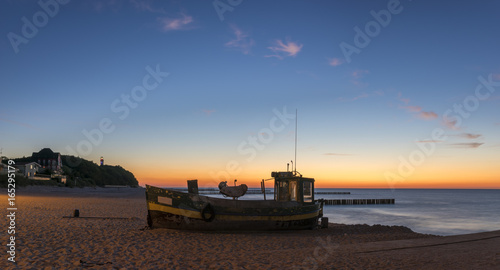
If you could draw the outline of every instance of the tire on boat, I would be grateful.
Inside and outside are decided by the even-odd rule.
[[[205,207],[202,209],[201,214],[202,219],[207,222],[212,222],[215,217],[215,213],[213,207],[212,208],[211,204],[207,203]],[[208,213],[208,218],[207,216]]]

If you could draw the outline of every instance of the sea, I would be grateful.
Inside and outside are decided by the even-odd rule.
[[[419,233],[439,235],[452,235],[473,233],[496,230],[500,230],[500,189],[494,189],[358,189],[335,189],[315,188],[316,192],[347,192],[351,194],[315,194],[315,199],[395,199],[395,204],[379,205],[324,205],[324,216],[328,217],[330,223],[354,224],[365,224],[372,225],[376,224],[405,226]],[[239,199],[263,199],[263,194],[248,194]],[[267,194],[268,199],[273,198],[273,194]]]

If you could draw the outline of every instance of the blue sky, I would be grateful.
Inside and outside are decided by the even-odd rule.
[[[249,180],[267,177],[270,170],[283,169],[293,156],[294,120],[271,135],[265,134],[276,111],[299,112],[299,171],[333,186],[338,183],[366,186],[388,186],[387,172],[397,172],[400,186],[440,185],[445,186],[466,186],[466,177],[480,175],[477,187],[499,187],[500,173],[494,165],[499,163],[500,137],[500,86],[494,85],[489,91],[478,78],[500,82],[500,36],[498,32],[500,4],[495,1],[472,2],[395,1],[116,1],[3,1],[0,13],[2,39],[0,43],[2,105],[0,109],[0,145],[4,155],[15,157],[26,155],[45,147],[67,154],[74,150],[83,157],[97,162],[102,155],[108,164],[120,164],[133,172],[142,183],[154,182],[168,184],[191,178],[215,182],[217,173],[227,171],[227,164],[236,161],[238,170],[231,177]],[[401,172],[401,158],[408,159],[426,141],[431,141],[434,150],[408,174]],[[103,119],[108,120],[112,128],[94,143],[83,134],[97,129]],[[255,158],[248,161],[249,137],[260,139]],[[438,140],[429,138],[435,129],[443,129],[447,139]],[[168,73],[160,82],[154,79],[148,69]],[[341,48],[347,44],[356,48],[358,53],[346,55]],[[147,84],[159,83],[151,90],[136,90],[144,86],[145,76]],[[122,100],[125,94],[138,106],[133,108]],[[461,116],[454,109],[455,105],[468,107]],[[479,100],[475,91],[480,84],[480,92],[485,98]],[[366,38],[358,37],[355,28],[359,28]],[[356,47],[356,39],[366,43],[370,43]],[[126,117],[119,109],[128,106]],[[78,149],[78,144],[92,147]]]

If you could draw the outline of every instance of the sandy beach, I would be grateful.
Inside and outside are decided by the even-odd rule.
[[[420,234],[400,226],[381,226],[330,224],[328,229],[274,232],[194,232],[163,229],[150,230],[146,228],[146,209],[144,189],[140,188],[95,188],[75,188],[30,187],[17,189],[16,200],[18,208],[16,215],[16,264],[7,261],[7,254],[0,262],[0,269],[223,269],[500,269],[500,231],[446,237]],[[5,215],[0,222],[1,226],[0,235],[5,249],[8,241],[8,211],[4,210]],[[7,190],[1,189],[0,200],[7,206]],[[81,218],[62,218],[73,215],[74,209],[79,209]],[[83,217],[108,217],[104,218],[87,218]]]

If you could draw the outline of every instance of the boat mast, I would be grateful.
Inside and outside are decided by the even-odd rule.
[[[298,115],[297,110],[296,108],[295,130],[295,158],[293,163],[295,167],[296,168],[292,170],[294,170],[294,174],[296,174],[297,170],[296,169],[297,150],[297,117]]]

